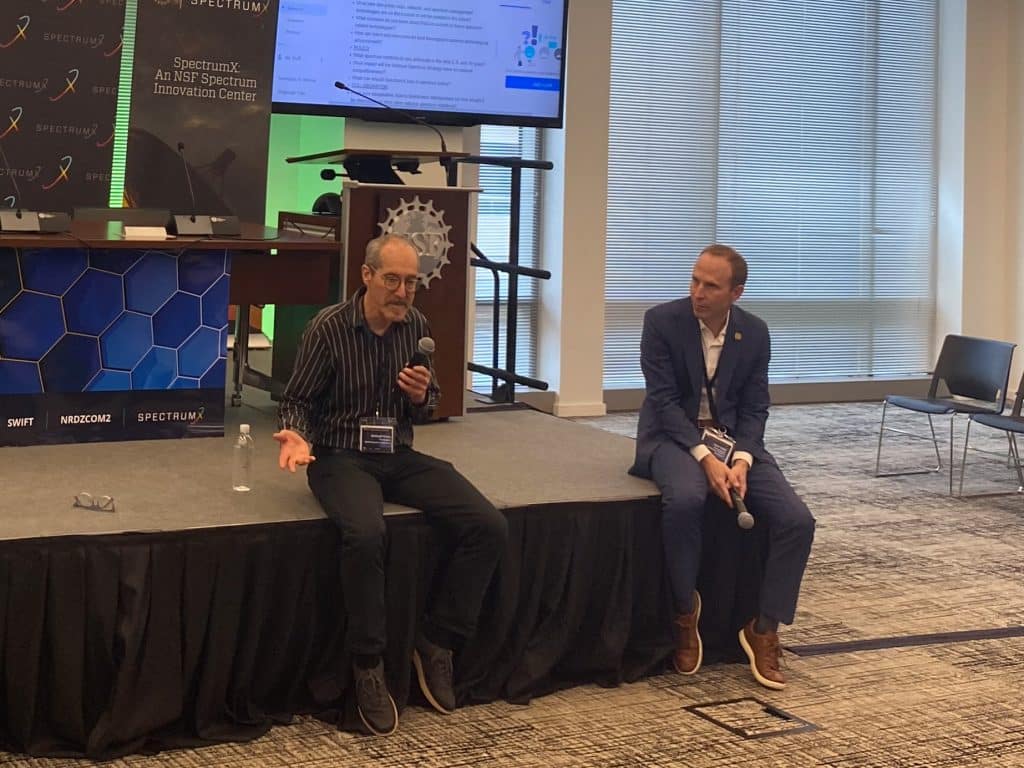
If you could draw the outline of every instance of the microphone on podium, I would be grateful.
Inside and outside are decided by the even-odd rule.
[[[430,368],[430,357],[434,352],[436,348],[434,340],[430,337],[423,337],[419,339],[417,351],[412,356],[407,367],[422,366]]]
[[[407,120],[423,126],[433,131],[440,139],[441,150],[446,156],[449,152],[442,132],[421,117],[412,114],[404,110],[390,106],[366,94],[360,92],[340,81],[335,81],[334,86],[340,90],[348,91],[381,107],[386,110],[394,112],[402,116]]]
[[[737,524],[741,529],[748,530],[754,526],[755,520],[748,510],[743,499],[735,488],[731,488],[730,493],[733,503],[737,511]]]

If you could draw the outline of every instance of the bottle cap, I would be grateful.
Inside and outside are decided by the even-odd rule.
[[[240,424],[240,434],[246,435],[250,434],[250,424]]]

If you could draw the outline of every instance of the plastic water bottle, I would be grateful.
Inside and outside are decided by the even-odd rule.
[[[253,439],[250,434],[250,424],[240,424],[239,433],[233,448],[233,490],[239,492],[247,492],[251,490],[252,484],[253,463],[255,446]]]

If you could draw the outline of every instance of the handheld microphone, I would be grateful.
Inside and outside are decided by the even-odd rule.
[[[748,510],[743,499],[735,488],[730,488],[730,494],[737,512],[737,524],[741,529],[748,530],[754,526],[755,520]]]
[[[323,169],[320,173],[320,178],[326,181],[330,181],[344,176],[344,174],[339,173],[332,169]]]
[[[430,337],[421,337],[418,342],[418,349],[412,356],[407,367],[413,367],[419,365],[429,368],[430,364],[430,356],[435,352],[436,346],[434,340]]]
[[[2,142],[0,142],[0,159],[11,183],[12,188],[15,194],[13,200],[14,206],[10,209],[0,210],[0,231],[8,232],[47,233],[64,232],[70,228],[70,217],[65,213],[52,213],[32,212],[23,210],[21,204],[22,197],[15,173],[6,155]]]
[[[393,107],[382,102],[370,96],[360,92],[340,81],[335,81],[334,86],[340,90],[348,91],[377,105],[385,109],[401,115],[411,122],[414,122],[431,130],[439,137],[441,146],[442,153],[447,154],[448,150],[443,134],[440,130],[423,119],[404,110]]]

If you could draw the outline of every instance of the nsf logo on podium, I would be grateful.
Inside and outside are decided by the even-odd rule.
[[[432,201],[422,201],[417,194],[411,202],[401,197],[398,204],[394,209],[389,208],[387,218],[378,224],[382,234],[395,234],[407,237],[416,247],[419,258],[419,278],[424,287],[428,289],[432,280],[440,279],[442,268],[450,263],[448,256],[453,244],[449,238],[451,227],[445,223],[444,211],[435,209]]]

